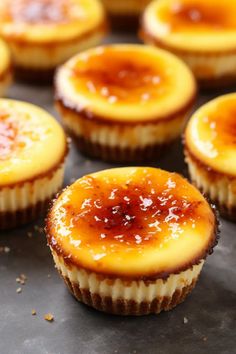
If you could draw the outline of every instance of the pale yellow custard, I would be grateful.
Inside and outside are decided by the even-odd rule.
[[[63,130],[53,117],[45,111],[31,104],[12,100],[0,99],[0,172],[1,170],[0,188],[1,188],[28,181],[46,175],[51,172],[62,163],[65,157],[67,148],[66,138]]]
[[[173,49],[201,52],[212,52],[231,51],[236,49],[236,21],[235,16],[236,4],[236,0],[227,0],[223,1],[219,0],[156,0],[151,3],[145,11],[143,20],[144,30],[151,36],[155,37],[157,42]]]
[[[199,191],[179,175],[152,168],[132,167],[102,171],[86,176],[78,180],[64,191],[55,202],[48,216],[47,223],[48,242],[55,255],[62,259],[66,266],[95,273],[119,278],[138,279],[156,279],[179,273],[201,263],[216,242],[216,218],[209,205]]]
[[[215,99],[198,109],[189,121],[185,134],[185,140],[188,151],[198,160],[208,167],[217,172],[236,177],[236,137],[236,123],[235,119],[236,111],[236,94],[232,93]]]
[[[147,46],[135,45],[124,45],[120,44],[94,48],[80,54],[72,58],[59,69],[55,79],[56,91],[56,97],[63,105],[91,118],[93,116],[109,122],[129,122],[134,124],[165,120],[189,107],[195,97],[196,87],[193,75],[184,63],[170,53]]]

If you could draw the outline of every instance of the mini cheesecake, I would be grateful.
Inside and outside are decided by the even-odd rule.
[[[185,136],[185,153],[190,175],[192,180],[213,202],[217,204],[222,215],[234,221],[236,221],[236,124],[235,115],[236,117],[236,94],[232,93],[215,99],[201,107],[191,118],[186,129]]]
[[[73,295],[80,301],[99,310],[120,315],[142,315],[171,309],[184,300],[194,287],[203,266],[206,256],[211,253],[217,241],[217,222],[214,212],[199,191],[179,175],[152,168],[134,167],[105,170],[83,177],[67,188],[55,201],[48,215],[46,227],[48,242],[57,268]]]
[[[11,60],[9,51],[5,43],[1,40],[0,41],[0,88],[0,97],[4,96],[10,84],[12,79]]]
[[[50,82],[55,67],[62,63],[77,52],[93,46],[99,43],[106,32],[107,28],[105,17],[104,10],[101,4],[98,0],[5,0],[0,3],[0,34],[7,42],[10,48],[17,78],[29,81],[35,84]]]
[[[145,11],[142,22],[141,35],[145,42],[168,50],[179,56],[188,64],[203,87],[220,86],[236,82],[236,19],[235,15],[236,7],[236,1],[228,0],[223,1],[217,0],[156,0],[151,3]]]
[[[194,78],[187,66],[173,55],[150,46],[134,45],[125,45],[112,45],[94,48],[77,55],[60,67],[55,78],[56,104],[65,126],[73,137],[80,150],[88,156],[114,162],[139,162],[157,158],[162,153],[163,149],[177,139],[181,133],[184,124],[196,96],[196,86]]]
[[[139,19],[141,14],[145,8],[150,2],[152,0],[102,0],[103,3],[111,19],[112,27],[118,30],[127,30],[125,29],[133,30],[138,27]]]
[[[66,137],[63,130],[53,117],[43,110],[33,105],[18,101],[0,99],[0,169],[1,173],[0,184],[0,229],[6,229],[24,224],[39,216],[44,210],[48,202],[61,187],[63,180],[65,158],[67,153],[67,144]]]

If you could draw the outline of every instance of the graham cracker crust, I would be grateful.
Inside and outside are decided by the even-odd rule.
[[[32,205],[24,209],[13,211],[0,212],[0,230],[12,229],[13,228],[27,224],[44,214],[49,205],[51,198],[45,199],[47,200],[37,202],[35,205]]]
[[[192,291],[195,286],[197,279],[196,279],[189,285],[180,290],[176,290],[172,296],[172,297],[165,296],[155,298],[152,302],[144,301],[140,303],[133,300],[126,300],[121,298],[113,301],[111,297],[106,296],[103,297],[99,294],[90,293],[89,289],[81,289],[79,283],[71,282],[68,277],[62,276],[67,286],[74,297],[79,301],[97,310],[108,313],[116,315],[132,315],[137,316],[151,314],[157,314],[163,311],[168,311],[172,309],[176,306],[184,301],[188,294]]]
[[[157,144],[144,147],[136,148],[132,149],[127,147],[127,148],[116,147],[114,146],[103,145],[99,143],[95,143],[82,137],[83,136],[78,136],[70,131],[69,132],[74,142],[80,151],[85,155],[93,159],[102,159],[103,161],[115,163],[134,164],[140,163],[148,161],[154,161],[158,158],[165,154],[174,144],[176,140],[163,144]]]

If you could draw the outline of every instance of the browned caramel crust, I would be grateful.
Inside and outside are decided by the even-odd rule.
[[[198,279],[194,279],[192,283],[180,290],[176,289],[172,297],[165,296],[161,297],[157,297],[150,302],[146,301],[139,303],[133,300],[128,300],[120,298],[114,301],[111,297],[105,296],[103,297],[99,294],[91,293],[89,289],[85,289],[81,288],[79,283],[71,282],[69,278],[62,276],[66,284],[70,291],[75,297],[79,301],[100,311],[112,314],[119,315],[133,315],[140,316],[138,315],[157,314],[162,311],[166,311],[170,310],[179,304],[184,301],[188,294],[192,291]]]
[[[146,119],[142,121],[137,120],[127,121],[116,119],[117,120],[112,120],[106,117],[99,116],[90,111],[89,111],[75,103],[75,104],[71,102],[64,97],[63,93],[59,92],[57,84],[57,74],[55,77],[55,103],[58,107],[61,112],[69,112],[76,116],[77,114],[81,118],[93,121],[98,124],[102,124],[106,123],[110,125],[132,126],[154,124],[165,122],[167,125],[169,121],[174,120],[180,116],[185,114],[190,111],[194,104],[196,100],[197,92],[197,88],[195,88],[195,91],[190,99],[182,108],[166,117],[167,116],[159,117],[155,119]]]
[[[53,166],[48,170],[40,174],[28,179],[23,180],[23,181],[11,184],[7,184],[2,186],[0,184],[0,191],[6,189],[19,187],[23,187],[25,183],[31,183],[39,179],[41,179],[45,177],[50,178],[54,175],[54,174],[64,163],[67,156],[69,152],[69,147],[70,141],[69,139],[65,137],[66,141],[66,147],[64,153],[59,161]]]
[[[4,212],[0,212],[0,230],[3,230],[10,229],[24,225],[38,218],[42,215],[44,214],[48,207],[51,198],[50,198],[43,201],[38,201],[35,205],[31,205],[28,207],[24,209],[13,211]]]
[[[128,164],[137,164],[148,161],[153,161],[162,156],[171,148],[172,148],[176,140],[171,141],[161,144],[155,144],[133,149],[129,148],[128,147],[124,148],[117,146],[116,147],[107,145],[103,145],[99,143],[95,143],[81,136],[77,135],[71,130],[67,128],[68,133],[72,138],[74,142],[77,146],[81,153],[93,159],[101,159],[107,162]]]
[[[178,274],[191,268],[195,265],[197,265],[210,254],[212,254],[214,248],[217,244],[219,239],[219,221],[217,211],[214,205],[210,205],[215,216],[214,220],[214,224],[211,237],[210,238],[208,244],[205,249],[200,252],[196,257],[189,262],[184,263],[183,265],[178,267],[174,267],[166,272],[155,272],[148,275],[138,274],[134,276],[128,276],[101,272],[100,270],[95,274],[102,279],[110,279],[111,281],[117,277],[125,281],[142,280],[147,283],[152,282],[158,279],[166,279],[172,274]],[[84,269],[88,272],[90,272],[94,270],[86,269],[80,261],[70,254],[69,257],[59,245],[57,242],[56,246],[51,240],[53,235],[51,233],[52,227],[51,223],[52,223],[51,215],[53,204],[57,202],[56,198],[52,203],[52,206],[46,219],[46,223],[45,230],[47,238],[48,244],[56,253],[60,257],[62,257],[65,263],[68,268],[78,267]]]

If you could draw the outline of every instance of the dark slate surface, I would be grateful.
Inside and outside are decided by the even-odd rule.
[[[35,225],[43,226],[43,220],[37,222],[20,229],[9,232],[0,232],[0,246],[6,246],[10,248],[9,253],[0,253],[0,354],[135,354],[197,354],[201,353],[228,354],[236,353],[235,343],[236,331],[236,226],[230,222],[222,221],[221,234],[221,240],[213,255],[209,257],[196,288],[184,303],[169,313],[163,313],[157,316],[131,317],[127,318],[103,314],[78,303],[69,293],[63,284],[56,271],[43,233],[35,229]],[[69,184],[72,180],[85,174],[113,166],[97,161],[91,161],[81,156],[72,146],[66,172],[65,185]],[[15,85],[10,92],[10,97],[35,103],[49,110],[55,115],[52,104],[52,92],[46,88],[36,88],[20,85]],[[167,156],[155,165],[171,171],[186,172],[180,142]],[[16,279],[23,272],[28,279],[25,285],[16,284]],[[46,322],[42,317],[49,312],[53,313],[55,320],[51,323]],[[220,93],[215,93],[211,95],[202,95],[198,103],[205,101]],[[16,290],[20,285],[23,293],[17,294]],[[38,312],[36,316],[31,315],[32,308]],[[122,41],[122,38],[117,37],[112,39]]]

